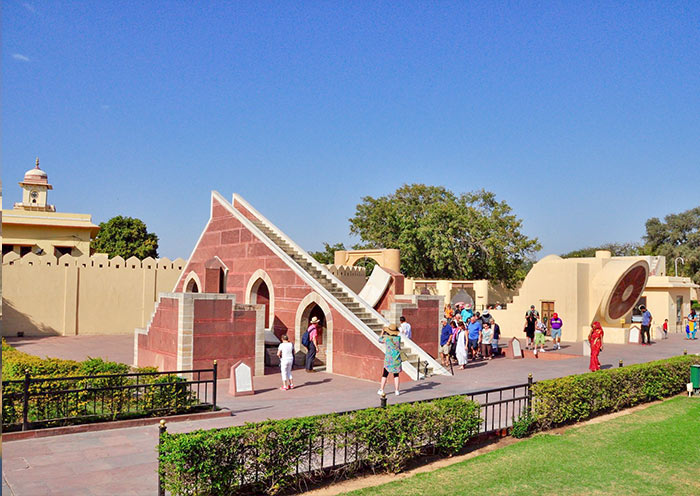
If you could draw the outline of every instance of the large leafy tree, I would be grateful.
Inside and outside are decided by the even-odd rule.
[[[667,269],[667,274],[673,274],[675,257],[683,257],[685,264],[678,263],[679,275],[690,276],[695,283],[700,283],[700,206],[694,208],[678,214],[668,214],[663,221],[656,217],[649,219],[646,223],[646,234],[644,238],[647,250],[656,255],[662,255],[666,257]]]
[[[158,235],[148,232],[146,224],[139,219],[129,217],[117,216],[99,224],[100,230],[91,243],[91,249],[95,252],[106,253],[111,257],[120,256],[126,259],[133,256],[142,259],[149,257],[157,258],[158,254]]]
[[[378,248],[397,248],[401,250],[401,269],[406,276],[421,278],[470,279],[488,279],[501,282],[511,287],[524,277],[530,258],[541,247],[537,239],[531,239],[521,233],[522,222],[513,213],[507,203],[497,201],[494,194],[483,190],[457,195],[443,187],[414,184],[403,186],[392,194],[376,198],[367,196],[357,205],[355,215],[350,219],[351,233],[359,236],[366,246]]]
[[[607,243],[596,247],[589,247],[572,251],[561,255],[564,258],[573,258],[594,257],[597,250],[606,250],[611,252],[612,256],[629,256],[640,255],[644,253],[643,247],[638,243]]]
[[[338,243],[331,245],[329,243],[323,242],[324,250],[322,251],[308,252],[313,257],[319,262],[323,264],[334,264],[334,255],[335,251],[345,250],[346,249],[343,243]]]

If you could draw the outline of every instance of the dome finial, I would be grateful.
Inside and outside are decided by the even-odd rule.
[[[38,169],[39,169],[39,158],[37,157],[36,159],[36,163],[35,168]]]

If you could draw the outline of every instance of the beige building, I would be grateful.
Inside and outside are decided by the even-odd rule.
[[[54,188],[49,184],[47,173],[39,168],[38,158],[35,167],[26,172],[23,180],[19,184],[22,190],[22,201],[15,203],[13,209],[2,210],[2,256],[12,252],[22,256],[30,253],[60,257],[66,254],[77,257],[90,255],[90,242],[100,229],[92,221],[91,215],[83,214],[56,212],[55,206],[48,204],[48,191]]]
[[[459,302],[470,303],[476,311],[482,311],[490,306],[505,305],[516,294],[518,290],[511,290],[499,284],[494,284],[487,280],[446,280],[414,279],[406,278],[404,285],[405,294],[418,295],[422,294],[443,296],[445,302],[452,304]]]
[[[525,314],[533,304],[541,316],[549,319],[555,311],[563,321],[562,341],[580,341],[586,338],[593,322],[598,320],[604,326],[606,342],[619,343],[628,343],[630,327],[636,324],[639,304],[645,303],[653,316],[653,328],[659,326],[668,318],[670,332],[681,332],[682,316],[689,314],[691,300],[695,295],[698,287],[688,278],[667,276],[665,270],[665,257],[638,256],[632,257],[612,257],[609,251],[597,251],[595,257],[563,259],[556,255],[548,255],[535,264],[523,282],[519,291],[505,310],[491,310],[492,315],[500,326],[504,337],[524,338]]]

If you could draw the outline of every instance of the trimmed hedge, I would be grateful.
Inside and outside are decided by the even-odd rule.
[[[691,364],[700,364],[700,356],[688,355],[662,360],[553,379],[540,381],[533,385],[533,413],[538,429],[547,429],[555,426],[584,420],[596,415],[617,411],[639,404],[668,397],[685,391]]]
[[[249,493],[274,494],[319,477],[325,473],[321,468],[321,452],[326,466],[332,459],[332,443],[335,438],[339,467],[335,469],[339,474],[348,475],[369,468],[375,471],[398,472],[412,459],[429,449],[447,455],[457,453],[477,431],[481,422],[479,405],[460,396],[437,400],[361,410],[356,412],[251,423],[241,426],[179,434],[164,434],[159,447],[160,474],[166,489],[174,495],[203,495]],[[349,463],[342,459],[347,448]]]
[[[169,384],[162,386],[140,388],[136,399],[134,389],[117,389],[106,391],[92,391],[87,388],[107,388],[137,384],[134,377],[91,377],[66,381],[48,381],[30,384],[30,392],[35,394],[70,389],[81,389],[81,391],[68,396],[64,395],[33,396],[28,409],[28,419],[37,427],[49,427],[61,425],[141,417],[152,415],[166,415],[191,411],[198,405],[198,400],[182,378],[175,375],[140,376],[138,384]],[[127,374],[133,370],[126,364],[106,361],[100,358],[90,358],[82,362],[53,358],[42,358],[19,351],[9,345],[2,339],[2,369],[3,381],[22,380],[26,371],[34,378],[93,376],[109,374]],[[19,428],[23,416],[22,383],[8,383],[3,388],[2,419],[3,427],[6,431]],[[135,369],[136,372],[157,372],[153,366]],[[52,402],[46,398],[56,398]]]

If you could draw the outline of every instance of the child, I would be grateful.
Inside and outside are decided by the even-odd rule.
[[[663,339],[667,339],[668,338],[667,333],[668,335],[668,319],[665,319],[662,327],[663,335]]]
[[[545,335],[547,327],[543,320],[538,319],[535,327],[534,352],[536,357],[538,353],[537,347],[540,346],[540,352],[545,352],[544,346],[545,342]]]
[[[283,384],[280,390],[287,390],[295,388],[292,382],[292,373],[291,373],[294,357],[294,345],[289,340],[288,336],[285,333],[282,337],[282,342],[278,347],[277,357],[280,357],[280,365]]]

